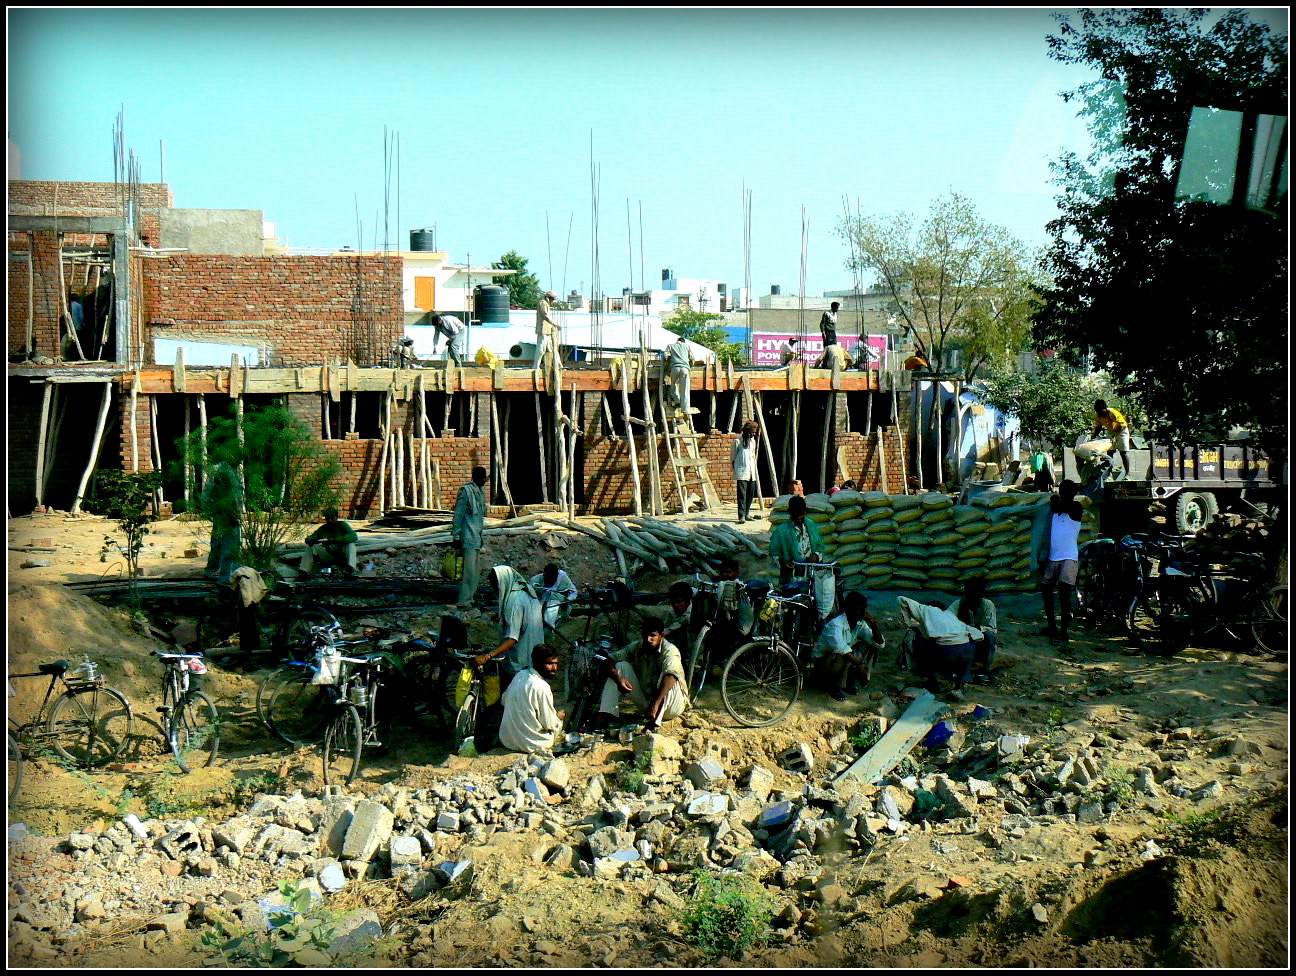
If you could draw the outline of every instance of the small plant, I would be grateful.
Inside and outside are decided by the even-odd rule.
[[[717,877],[698,867],[693,874],[694,888],[688,904],[679,916],[687,940],[711,959],[725,957],[736,958],[748,949],[759,944],[764,940],[772,915],[772,902],[768,895],[751,880],[741,875]]]
[[[87,499],[87,505],[98,514],[117,521],[125,542],[121,544],[111,536],[104,536],[104,545],[100,552],[101,562],[106,561],[110,553],[120,553],[126,560],[129,580],[137,579],[139,571],[139,558],[150,523],[154,520],[153,505],[155,494],[162,485],[163,477],[160,472],[126,472],[114,470],[101,470],[96,473],[93,487]]]
[[[882,739],[883,733],[875,724],[856,731],[847,741],[862,754]]]
[[[157,819],[165,819],[189,813],[203,805],[198,798],[180,793],[169,793],[163,790],[164,781],[159,776],[140,781],[135,784],[135,795],[143,804],[147,817]]]
[[[1133,802],[1134,796],[1134,775],[1128,767],[1120,764],[1112,763],[1105,768],[1106,796],[1109,801],[1115,802],[1122,806],[1127,806]]]
[[[258,772],[244,779],[237,780],[223,792],[222,799],[233,805],[241,805],[254,799],[259,794],[275,794],[282,791],[285,781],[284,777],[278,773],[266,770]]]
[[[337,923],[335,916],[322,903],[318,903],[310,890],[299,888],[295,881],[280,882],[279,890],[288,904],[265,911],[270,931],[259,932],[236,922],[218,922],[201,937],[200,944],[212,956],[218,955],[230,966],[282,967],[298,961],[298,956],[307,950],[317,953],[328,951],[332,943]]]
[[[642,789],[647,772],[651,767],[653,756],[650,748],[620,768],[617,774],[616,781],[619,787],[629,792],[637,793]]]
[[[1165,846],[1171,853],[1182,856],[1209,859],[1219,859],[1225,847],[1237,845],[1246,835],[1246,823],[1247,813],[1243,807],[1218,807],[1202,813],[1181,817],[1173,815],[1169,818],[1171,827],[1165,839]]]

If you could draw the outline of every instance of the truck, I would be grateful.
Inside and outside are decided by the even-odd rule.
[[[1180,534],[1194,534],[1205,527],[1219,511],[1233,510],[1248,514],[1267,511],[1285,498],[1287,483],[1286,463],[1269,459],[1253,441],[1241,440],[1196,444],[1170,444],[1149,442],[1135,435],[1130,453],[1129,476],[1106,481],[1105,489],[1105,519],[1126,524],[1158,502],[1165,506],[1167,524]],[[1078,463],[1073,449],[1065,449],[1063,461],[1064,477],[1084,483],[1083,461]],[[1114,453],[1115,470],[1120,470],[1119,455]]]

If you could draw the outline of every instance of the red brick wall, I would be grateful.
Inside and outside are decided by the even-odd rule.
[[[844,450],[849,467],[848,471],[840,475],[840,480],[853,479],[860,490],[882,490],[891,493],[902,493],[904,484],[899,438],[894,428],[880,429],[869,436],[854,432],[837,433],[837,445]],[[882,483],[878,457],[879,432],[881,434],[882,452],[885,459],[886,483]]]
[[[62,300],[59,287],[57,235],[52,232],[37,232],[31,235],[32,280],[34,300],[32,307],[33,345],[38,355],[54,357],[60,354]],[[27,260],[14,258],[11,253],[8,266],[8,352],[14,353],[25,349],[29,301]],[[10,233],[10,250],[27,251],[29,235]]]
[[[116,216],[122,213],[119,197],[119,185],[111,183],[10,180],[8,184],[8,214],[20,216]],[[174,206],[173,194],[166,184],[139,184],[139,212],[137,231],[144,242],[155,247],[159,245],[159,225],[158,208]],[[66,244],[90,244],[89,235],[66,235]],[[101,235],[98,243],[104,243]]]
[[[378,256],[356,257],[314,256],[239,257],[218,255],[178,255],[147,262],[144,272],[144,298],[149,336],[235,342],[267,347],[267,365],[305,366],[352,358],[360,365],[371,365],[385,356],[403,333],[400,262]],[[372,348],[368,349],[367,331],[359,345],[353,305],[358,281],[363,285],[365,301],[375,320]]]

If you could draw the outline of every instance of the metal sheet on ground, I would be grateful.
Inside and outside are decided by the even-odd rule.
[[[905,712],[877,743],[837,776],[836,780],[859,780],[866,783],[873,783],[885,775],[906,756],[939,719],[948,706],[928,692],[913,701]]]

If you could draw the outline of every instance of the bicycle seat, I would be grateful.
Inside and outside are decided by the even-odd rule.
[[[802,580],[798,580],[785,584],[781,584],[778,591],[780,596],[787,597],[793,597],[808,594],[810,586],[809,581]]]
[[[60,676],[69,670],[70,666],[69,661],[62,660],[47,664],[39,665],[39,673],[49,675]]]

